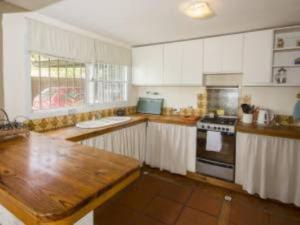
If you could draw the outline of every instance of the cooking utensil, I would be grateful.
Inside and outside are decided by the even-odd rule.
[[[252,114],[254,111],[254,105],[250,106],[252,105],[246,104],[242,104],[241,106],[243,113],[248,114]]]

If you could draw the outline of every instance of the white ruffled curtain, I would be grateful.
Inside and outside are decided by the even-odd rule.
[[[131,51],[132,50],[121,47],[106,43],[101,42],[99,41],[95,41],[95,58],[97,62],[108,63],[106,64],[125,65],[131,65]]]
[[[274,137],[242,133],[237,133],[236,170],[236,183],[242,185],[245,190],[252,194],[258,193],[263,198],[275,199],[287,203],[293,203],[298,206],[300,206],[300,140]]]
[[[94,40],[90,38],[50,25],[40,22],[33,20],[29,20],[29,49],[30,51],[63,58],[72,59],[77,60],[81,62],[95,62],[95,55]]]
[[[143,163],[145,159],[146,141],[146,123],[142,123],[137,125],[122,129],[109,133],[93,138],[81,141],[81,144],[97,148],[118,154],[119,154],[134,158],[138,160]]]
[[[151,166],[158,168],[162,170],[166,170],[175,173],[185,175],[188,171],[195,172],[196,138],[196,127],[192,127],[169,124],[165,124],[152,122],[149,121],[147,131],[147,146],[145,163]]]
[[[127,48],[103,42],[77,33],[62,29],[58,27],[34,20],[28,18],[29,34],[29,51],[35,52],[53,56],[77,60],[81,62],[91,63],[96,62],[118,65],[131,65],[131,50]]]

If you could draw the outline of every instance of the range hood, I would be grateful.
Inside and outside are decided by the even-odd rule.
[[[229,74],[223,75],[218,74],[214,75],[204,75],[204,85],[208,87],[210,86],[225,87],[241,87],[242,85],[242,75],[238,74]]]

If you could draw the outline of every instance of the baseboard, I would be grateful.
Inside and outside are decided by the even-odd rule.
[[[207,176],[197,173],[191,172],[187,172],[187,177],[191,179],[206,183],[216,186],[228,189],[234,191],[242,193],[248,193],[241,188],[243,187],[237,184],[211,177]]]

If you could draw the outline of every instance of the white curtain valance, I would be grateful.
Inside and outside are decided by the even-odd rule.
[[[131,65],[131,50],[126,48],[117,46],[99,41],[95,41],[95,57],[97,62],[101,62],[110,64],[125,65]]]
[[[69,31],[50,25],[37,21],[29,19],[29,50],[31,51],[64,58],[78,60],[84,62],[100,62],[119,65],[131,65],[131,50],[127,48],[114,45],[97,40]]]
[[[94,40],[91,38],[85,37],[81,35],[61,29],[57,27],[36,21],[32,20],[29,20],[29,50],[31,51],[64,58],[79,60],[83,62],[93,62],[95,57],[94,51]]]

